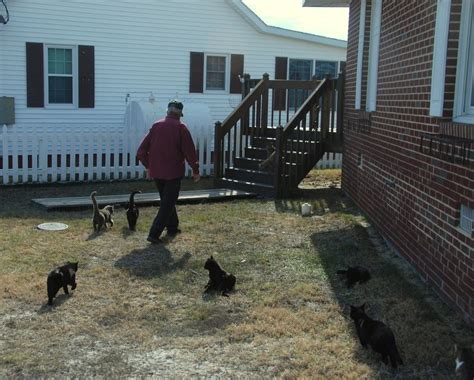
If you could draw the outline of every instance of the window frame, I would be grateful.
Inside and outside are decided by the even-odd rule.
[[[230,90],[230,54],[216,53],[204,53],[204,74],[203,93],[228,93]],[[207,67],[207,57],[224,57],[225,59],[224,85],[224,89],[207,89],[207,78],[208,74]]]
[[[44,50],[43,53],[44,71],[43,69],[44,81],[44,107],[46,108],[65,109],[78,108],[78,55],[77,51],[78,49],[77,45],[48,44],[44,43],[43,46]],[[49,75],[48,48],[57,49],[71,49],[72,51],[72,103],[49,103]]]
[[[316,76],[316,63],[319,62],[330,63],[334,63],[336,64],[335,71],[335,75],[331,78],[337,78],[339,72],[340,62],[342,61],[336,60],[327,60],[315,59],[314,61],[314,65],[313,76]],[[320,79],[321,80],[325,78]]]
[[[309,58],[292,58],[288,57],[287,74],[288,81],[289,80],[299,80],[297,79],[291,79],[290,76],[290,71],[291,61],[306,61],[310,63],[310,73],[309,71],[310,76],[309,79],[300,79],[303,81],[307,80],[311,80],[313,78],[315,69],[315,59]],[[294,98],[292,99],[293,96],[297,97],[296,99],[298,99],[298,95],[298,91],[303,91],[305,90],[301,90],[293,89],[294,90],[289,89],[287,92],[286,104],[287,104],[289,109],[290,108],[294,105]],[[298,108],[303,104],[304,100],[300,103],[299,101],[297,102],[297,106]]]
[[[290,76],[290,71],[291,61],[309,61],[310,63],[310,78],[308,79],[301,79],[304,80],[311,80],[314,74],[314,69],[315,69],[314,65],[315,59],[309,58],[292,58],[288,57],[288,61],[287,76],[288,80],[297,80],[295,79],[291,79]]]
[[[474,106],[469,106],[472,113],[466,112],[466,106],[467,100],[471,97],[467,95],[468,91],[472,91],[472,87],[468,90],[468,80],[471,79],[471,87],[474,74],[469,67],[469,62],[474,63],[474,28],[470,28],[474,17],[474,0],[462,0],[461,17],[458,48],[457,65],[455,87],[455,91],[453,115],[453,121],[461,123],[474,124]]]

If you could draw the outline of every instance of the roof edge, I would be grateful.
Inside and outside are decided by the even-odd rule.
[[[303,7],[347,7],[351,4],[351,0],[302,0],[303,2]]]
[[[251,25],[258,31],[262,33],[274,35],[306,41],[339,48],[347,48],[347,41],[303,32],[300,32],[292,30],[268,25],[261,19],[245,4],[240,0],[228,0],[226,1]]]

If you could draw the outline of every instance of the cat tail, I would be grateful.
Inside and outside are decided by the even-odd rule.
[[[129,208],[134,208],[135,204],[134,202],[134,198],[136,194],[141,193],[141,191],[134,191],[130,194],[129,203]]]
[[[340,274],[346,274],[347,272],[347,270],[339,270],[335,273]]]
[[[401,358],[397,348],[396,345],[394,345],[389,352],[390,361],[393,368],[397,368],[398,364],[402,365],[404,364]]]
[[[90,196],[91,199],[93,204],[93,211],[94,215],[98,214],[99,212],[98,203],[97,205],[96,196],[96,191],[93,191]]]

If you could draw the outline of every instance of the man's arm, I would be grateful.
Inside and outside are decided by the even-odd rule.
[[[197,158],[195,146],[190,133],[185,125],[182,130],[181,143],[181,148],[186,160],[191,167],[193,171],[193,178],[196,182],[200,179],[198,158]]]
[[[149,158],[149,150],[151,139],[151,128],[144,138],[139,147],[137,151],[137,157],[146,169],[148,169],[149,163],[148,156]]]

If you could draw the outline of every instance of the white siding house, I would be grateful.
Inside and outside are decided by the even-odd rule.
[[[21,180],[3,171],[3,183],[11,183],[16,181],[101,179],[105,177],[101,173],[93,178],[65,170],[70,176],[58,177],[48,168],[63,165],[66,159],[74,161],[74,156],[60,160],[51,159],[62,152],[69,143],[56,145],[55,138],[69,136],[74,143],[78,135],[88,133],[88,139],[97,143],[104,134],[117,137],[111,149],[124,149],[119,136],[124,133],[124,116],[128,100],[148,100],[151,92],[160,103],[176,97],[184,102],[185,122],[192,123],[192,115],[186,114],[186,104],[198,103],[208,105],[212,129],[215,121],[224,119],[240,100],[238,74],[245,72],[256,78],[267,72],[272,79],[275,73],[276,57],[287,57],[287,77],[317,73],[318,68],[338,70],[346,55],[346,42],[339,40],[267,26],[241,0],[149,0],[129,1],[91,0],[75,1],[53,0],[11,0],[7,3],[10,19],[6,25],[0,24],[0,97],[14,97],[14,123],[0,129],[1,136],[0,147],[3,158],[1,168],[24,167],[29,170]],[[46,170],[41,178],[33,178],[31,171],[36,164],[38,171]],[[42,151],[53,156],[35,160],[35,152]],[[24,137],[15,142],[7,136],[27,136],[31,138],[27,143]],[[86,166],[90,159],[77,158]],[[34,146],[41,136],[42,147]],[[16,157],[12,144],[23,158]],[[97,154],[101,153],[100,144],[94,148]],[[81,150],[90,145],[85,141]],[[131,145],[129,154],[137,147]]]

